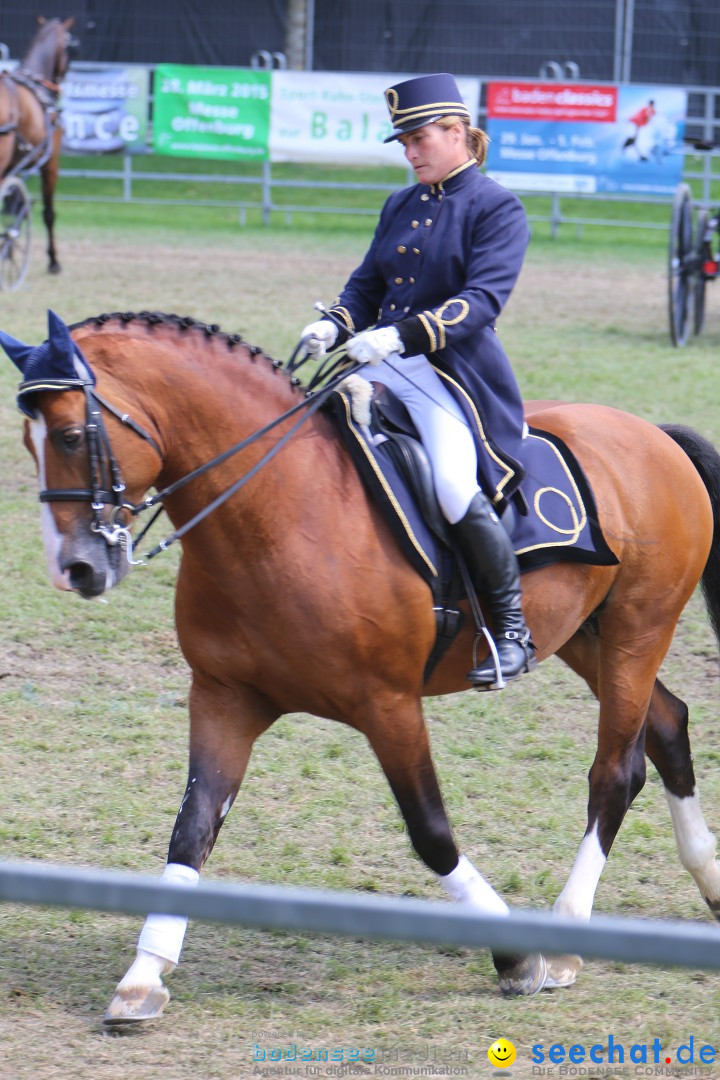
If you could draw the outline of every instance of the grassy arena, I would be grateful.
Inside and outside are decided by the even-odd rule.
[[[180,967],[168,982],[173,997],[162,1022],[126,1037],[106,1036],[100,1020],[116,983],[131,961],[141,919],[13,906],[0,909],[0,1076],[16,1078],[234,1078],[254,1075],[252,1046],[369,1047],[408,1068],[434,1063],[490,1077],[486,1048],[500,1036],[514,1042],[519,1056],[508,1076],[530,1077],[530,1046],[652,1043],[657,1037],[673,1060],[679,1044],[719,1044],[719,975],[589,961],[574,989],[511,1002],[499,997],[488,953],[338,940],[191,923]],[[13,399],[17,372],[7,360],[0,365],[0,536],[0,746],[0,835],[3,857],[159,873],[185,781],[187,671],[175,647],[172,616],[175,549],[136,572],[103,603],[57,594],[46,581],[33,476]],[[26,341],[43,340],[47,306],[70,322],[108,310],[164,309],[214,322],[285,359],[318,299],[331,300],[367,245],[372,219],[298,221],[291,227],[238,227],[231,211],[59,205],[58,238],[62,276],[47,277],[39,212],[30,275],[21,292],[0,296],[0,326]],[[665,238],[663,234],[586,229],[581,239],[568,229],[556,242],[538,225],[522,278],[499,328],[527,396],[605,402],[659,421],[685,421],[720,445],[717,394],[720,296],[709,286],[706,334],[679,352],[669,346],[665,297]],[[459,844],[514,906],[549,908],[564,883],[584,828],[587,771],[594,755],[595,707],[583,685],[554,659],[501,695],[458,695],[426,703],[438,771]],[[412,853],[380,770],[361,737],[327,721],[289,715],[260,740],[249,773],[206,871],[208,879],[273,882],[439,898],[442,892]],[[652,772],[621,832],[598,891],[596,911],[609,914],[707,921],[706,908],[678,860],[660,783]],[[709,826],[720,824],[720,731],[717,652],[698,598],[689,606],[662,674],[669,687],[689,700],[696,764]]]

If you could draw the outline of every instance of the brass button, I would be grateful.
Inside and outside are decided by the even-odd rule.
[[[419,221],[415,220],[414,219],[411,223],[411,227],[414,229],[418,227],[419,225]]]
[[[432,219],[428,218],[424,221],[425,226],[430,226],[432,223]]]
[[[414,277],[410,277],[409,279],[409,283],[411,284],[415,284],[415,280]]]
[[[438,201],[442,201],[444,195],[440,194],[438,196]]]
[[[396,310],[396,305],[394,304],[390,304],[389,306],[389,310],[392,311]]]
[[[404,282],[403,281],[402,277],[396,277],[394,280],[396,285],[400,285]]]
[[[413,249],[413,253],[417,255],[419,255],[421,250],[415,247]]]
[[[405,314],[409,313],[410,309],[410,307],[409,306],[405,306],[403,310]]]
[[[428,201],[430,197],[428,193],[423,193],[421,196],[421,200],[424,201]]]
[[[406,253],[407,249],[405,245],[399,245],[397,248],[398,253],[402,254]]]

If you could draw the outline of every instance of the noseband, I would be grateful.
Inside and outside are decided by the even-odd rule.
[[[102,536],[108,544],[129,543],[129,532],[116,520],[123,509],[131,514],[137,513],[137,507],[125,500],[124,496],[126,488],[117,462],[114,456],[100,407],[104,407],[124,424],[148,442],[162,459],[161,451],[155,439],[127,414],[122,413],[97,393],[92,382],[78,378],[73,379],[30,380],[20,384],[18,398],[44,391],[82,390],[85,398],[85,431],[88,451],[90,482],[89,488],[53,488],[40,491],[39,498],[41,503],[61,501],[90,501],[92,512],[91,530]],[[103,519],[102,512],[108,506],[112,507],[109,521]]]

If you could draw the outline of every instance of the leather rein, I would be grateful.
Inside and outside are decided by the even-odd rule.
[[[91,529],[112,546],[122,544],[129,562],[135,565],[151,559],[167,549],[239,490],[284,447],[311,415],[321,407],[329,395],[351,370],[343,369],[316,392],[318,375],[310,382],[304,399],[257,431],[160,491],[135,505],[125,499],[126,487],[104,423],[101,406],[136,434],[150,444],[162,461],[163,455],[158,443],[144,428],[97,393],[93,382],[79,378],[30,380],[20,383],[18,397],[43,391],[82,390],[85,398],[85,432],[88,450],[90,482],[88,488],[50,488],[39,491],[40,503],[69,501],[90,503],[92,514]],[[306,410],[269,451],[248,471],[181,527],[163,540],[140,560],[132,559],[133,547],[139,544],[162,512],[164,500],[191,481],[243,450],[301,410]],[[157,511],[133,542],[128,526],[117,520],[123,512],[132,518],[157,505]],[[292,372],[299,345],[288,364],[288,369]],[[112,507],[109,519],[102,516],[107,507]],[[297,386],[301,380],[294,376],[290,380]],[[337,360],[334,368],[340,366],[343,361]],[[282,366],[282,362],[274,361],[276,366]]]

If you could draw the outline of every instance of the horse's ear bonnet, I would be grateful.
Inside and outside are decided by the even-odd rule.
[[[78,388],[85,384],[95,385],[95,376],[71,337],[68,327],[52,310],[48,310],[48,339],[40,345],[34,346],[26,344],[0,330],[0,343],[7,354],[24,375],[17,398],[18,407],[31,419],[35,416],[33,396],[43,389],[69,389]]]

